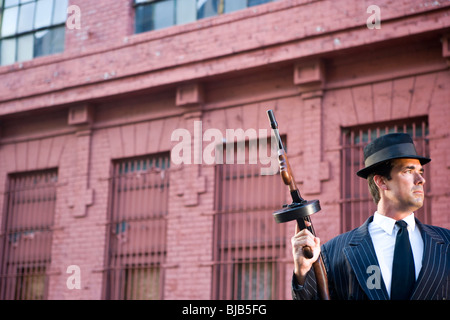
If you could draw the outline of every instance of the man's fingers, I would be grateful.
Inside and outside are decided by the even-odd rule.
[[[308,246],[311,247],[315,247],[317,243],[316,242],[314,237],[306,236],[301,236],[303,237],[298,237],[293,239],[293,246],[298,247]]]
[[[314,236],[308,229],[304,229],[300,231],[295,234],[294,237],[298,237],[305,236],[305,235],[310,236],[314,238]]]

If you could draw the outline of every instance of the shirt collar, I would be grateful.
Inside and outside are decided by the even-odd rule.
[[[375,212],[373,222],[374,223],[384,230],[384,231],[390,235],[392,234],[396,221],[396,220],[378,213],[379,212]],[[415,228],[416,223],[415,225],[414,213],[412,213],[402,220],[408,224],[408,226],[413,232]]]

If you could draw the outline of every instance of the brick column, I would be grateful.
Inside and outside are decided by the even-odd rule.
[[[322,60],[318,59],[296,64],[294,68],[294,84],[298,86],[303,102],[303,117],[298,121],[303,128],[304,136],[302,137],[303,143],[303,154],[304,160],[301,177],[303,181],[303,194],[319,194],[321,191],[321,182],[329,179],[329,163],[322,160],[322,115],[323,85],[325,80],[324,73],[324,65]]]
[[[67,199],[67,203],[74,217],[84,217],[87,213],[87,207],[92,205],[94,202],[94,190],[89,187],[89,173],[91,134],[91,130],[90,126],[93,120],[92,113],[92,107],[86,104],[69,108],[68,124],[76,127],[76,153],[74,166],[72,167],[73,173],[71,179],[72,192]]]
[[[202,172],[203,168],[202,163],[202,114],[203,96],[202,87],[198,82],[177,87],[176,105],[184,110],[184,115],[180,127],[188,131],[191,138],[190,141],[184,141],[191,149],[191,156],[190,163],[175,165],[171,164],[171,188],[173,192],[171,197],[168,228],[167,247],[172,249],[167,252],[164,292],[164,299],[210,299],[211,271],[210,261],[212,256],[212,247],[211,249],[213,222],[212,215],[206,214],[208,206],[206,195],[200,196],[208,191],[206,175]]]
[[[184,118],[188,128],[185,128],[188,130],[193,127],[191,134],[191,151],[192,161],[190,166],[181,165],[180,170],[175,170],[177,177],[176,182],[183,182],[184,185],[176,184],[175,188],[177,196],[182,197],[185,206],[197,206],[199,202],[199,194],[206,193],[206,177],[201,174],[201,168],[199,165],[203,163],[202,128],[201,124],[202,116],[203,90],[202,86],[196,82],[178,87],[176,97],[176,105],[183,108],[185,111]]]

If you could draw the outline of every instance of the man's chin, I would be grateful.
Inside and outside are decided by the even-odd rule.
[[[424,200],[422,199],[416,199],[416,200],[413,204],[414,208],[415,209],[411,211],[415,211],[419,209],[423,206]]]

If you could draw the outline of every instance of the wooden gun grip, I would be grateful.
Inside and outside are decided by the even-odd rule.
[[[304,246],[302,250],[303,250],[303,254],[305,258],[309,259],[313,258],[313,250],[308,246]],[[301,230],[305,229],[306,228],[310,231],[311,231],[310,228],[307,228],[304,221],[300,219],[298,219],[297,222],[296,229],[295,233],[297,233]]]
[[[321,300],[331,300],[329,292],[327,275],[324,263],[321,256],[320,255],[317,261],[313,263],[313,267],[316,278],[318,293],[319,296]]]
[[[317,259],[313,264],[313,268],[316,278],[318,293],[319,297],[323,300],[330,300],[330,296],[329,291],[327,275],[325,267],[321,255]],[[313,252],[310,246],[306,246],[302,248],[305,258],[310,259],[313,257]],[[297,223],[295,232],[298,233],[301,229],[307,228],[304,221],[297,220]]]

